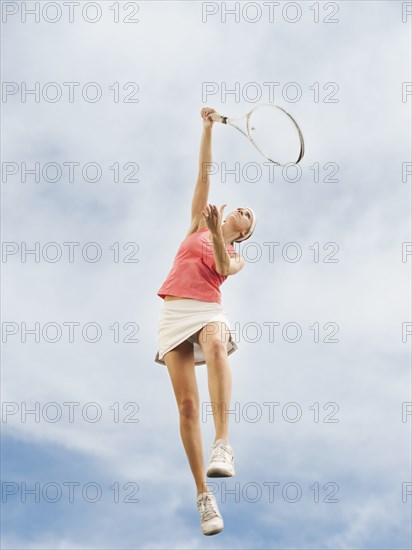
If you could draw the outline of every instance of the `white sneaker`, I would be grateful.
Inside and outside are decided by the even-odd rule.
[[[197,498],[197,505],[201,518],[201,530],[204,535],[213,535],[222,531],[224,526],[223,519],[218,509],[215,497],[210,491],[205,493],[201,493]]]
[[[207,477],[230,477],[235,475],[233,449],[224,439],[218,439],[211,448],[210,457],[210,461],[206,473]]]

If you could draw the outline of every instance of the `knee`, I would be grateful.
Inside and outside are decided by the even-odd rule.
[[[191,398],[183,398],[179,403],[179,413],[181,418],[187,420],[197,420],[199,413],[199,407],[195,399]]]
[[[217,339],[210,342],[208,346],[207,353],[207,358],[213,361],[217,361],[222,360],[227,357],[227,344]]]

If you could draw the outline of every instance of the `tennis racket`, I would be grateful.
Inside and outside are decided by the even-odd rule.
[[[243,117],[235,119],[231,119],[225,116],[222,116],[215,112],[208,115],[213,121],[232,126],[242,133],[266,159],[278,166],[284,166],[287,164],[297,164],[304,157],[304,142],[301,130],[293,117],[282,108],[274,104],[260,104],[255,107]],[[243,119],[245,119],[246,131],[241,129],[240,124]]]

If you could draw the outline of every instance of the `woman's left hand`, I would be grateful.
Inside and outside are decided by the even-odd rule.
[[[218,212],[216,205],[209,204],[203,211],[202,213],[205,220],[208,228],[212,234],[216,234],[222,223],[222,216],[224,208],[227,204],[222,205]]]

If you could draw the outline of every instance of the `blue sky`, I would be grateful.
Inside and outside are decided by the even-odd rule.
[[[402,1],[335,2],[337,23],[322,22],[332,8],[320,1],[320,23],[313,22],[312,2],[300,2],[301,18],[293,24],[281,17],[289,2],[281,2],[271,23],[262,2],[262,18],[255,23],[222,19],[223,3],[208,3],[219,11],[202,23],[202,2],[161,2],[118,3],[121,17],[137,8],[138,23],[113,22],[112,2],[100,2],[101,19],[89,24],[77,11],[71,24],[65,11],[58,22],[22,20],[22,3],[2,26],[2,80],[18,87],[2,104],[2,162],[19,170],[2,182],[2,236],[10,254],[3,257],[3,330],[10,331],[2,352],[2,547],[13,549],[205,548],[268,549],[406,549],[411,547],[411,496],[402,502],[402,484],[411,483],[411,414],[402,422],[402,404],[411,402],[410,338],[402,343],[402,323],[411,323],[410,290],[411,257],[402,263],[402,242],[410,242],[411,176],[402,182],[402,163],[410,162],[411,95],[402,101],[402,82],[410,82],[411,25],[402,21]],[[157,324],[162,303],[157,294],[190,223],[190,206],[196,175],[201,128],[200,109],[207,105],[228,116],[243,116],[255,103],[221,93],[223,89],[256,83],[267,103],[266,82],[278,82],[273,101],[292,113],[301,124],[306,146],[299,182],[289,182],[277,168],[272,182],[263,159],[237,131],[215,124],[212,156],[220,171],[212,177],[209,202],[231,209],[249,204],[258,217],[254,237],[237,248],[248,258],[244,270],[221,285],[222,301],[239,348],[230,358],[233,382],[230,440],[235,452],[236,478],[211,481],[226,525],[220,536],[207,538],[201,535],[193,482],[179,434],[177,409],[167,370],[154,362]],[[64,171],[60,181],[22,181],[22,163],[55,163]],[[47,82],[57,82],[63,94],[59,102],[21,100],[23,82],[30,88],[38,81],[45,94]],[[227,169],[259,164],[263,176],[257,183],[222,175],[225,162]],[[77,168],[71,183],[65,165],[97,163],[103,172],[100,181],[88,181]],[[203,413],[209,400],[205,365],[196,369]],[[78,90],[95,81],[104,93],[97,103],[85,101]],[[205,460],[214,435],[210,415],[202,423]],[[287,101],[280,90],[295,82],[303,94],[298,102]],[[118,81],[121,97],[136,91],[137,103],[113,102],[113,85]],[[23,326],[40,326],[39,341],[22,337]],[[22,247],[33,249],[37,241],[41,255],[22,261]],[[39,503],[30,494],[23,502],[24,485],[40,488]],[[338,86],[335,103],[324,102],[330,82]],[[302,258],[293,263],[281,255],[296,246]],[[329,164],[338,167],[337,182],[325,181]],[[64,82],[80,82],[71,103]],[[202,89],[212,81],[219,92],[205,99]],[[84,260],[96,246],[102,251],[98,262]],[[113,180],[114,163],[120,163],[120,183]],[[67,242],[74,243],[74,261],[69,261]],[[68,323],[79,323],[70,342]],[[23,412],[39,406],[39,419]],[[101,489],[101,499],[93,503],[93,487]],[[319,83],[320,101],[314,101],[313,85]],[[68,483],[75,483],[74,501],[70,502]],[[313,181],[316,162],[320,168],[320,182]],[[47,261],[57,249],[62,255],[59,261]],[[134,182],[123,181],[138,166]],[[301,338],[293,344],[294,327],[301,331]],[[60,500],[53,502],[53,489],[62,491]],[[338,327],[334,343],[324,341]],[[333,251],[338,262],[324,261]],[[274,340],[269,337],[268,325],[274,326]],[[321,261],[313,261],[318,246]]]

